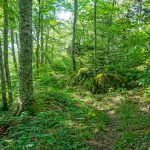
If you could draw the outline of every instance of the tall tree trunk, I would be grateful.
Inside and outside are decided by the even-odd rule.
[[[52,32],[53,38],[52,38],[51,51],[51,58],[53,64],[54,56],[54,50],[55,38],[54,29]]]
[[[139,17],[139,21],[138,19],[139,25],[141,23],[142,11],[142,0],[139,0],[139,11],[138,9]]]
[[[75,53],[75,48],[76,34],[76,29],[77,15],[77,0],[74,0],[74,15],[73,28],[73,32],[72,45],[72,60],[73,70],[75,71],[76,70],[76,66]]]
[[[0,72],[1,84],[2,98],[2,110],[4,111],[8,110],[7,102],[6,93],[6,84],[4,72],[4,71],[3,56],[1,44],[1,38],[0,41]]]
[[[48,43],[49,35],[49,31],[48,30],[50,29],[47,29],[47,32],[45,42],[45,53],[49,52],[48,51]],[[45,57],[45,64],[47,64],[47,59]]]
[[[8,1],[6,0],[4,0],[3,8],[4,12],[4,64],[6,75],[6,80],[8,91],[9,100],[12,102],[13,100],[12,92],[11,89],[12,91],[11,82],[10,73],[8,59]]]
[[[44,60],[44,54],[43,56],[44,50],[44,33],[43,20],[43,12],[41,12],[41,64],[43,64]]]
[[[94,0],[94,76],[96,74],[97,60],[96,55],[97,57],[96,51],[97,53],[97,0]]]
[[[54,56],[54,47],[55,49],[54,45],[56,41],[55,38],[54,28],[52,31],[52,38],[51,51],[51,60],[53,64]],[[56,10],[54,10],[53,15],[54,19],[56,19]],[[48,33],[49,35],[49,32]]]
[[[19,11],[20,15],[19,22],[20,26],[19,30],[20,34],[19,39],[20,37],[20,43],[19,62],[19,92],[18,105],[17,109],[16,114],[20,114],[20,112],[25,110],[32,111],[34,102],[33,96],[33,92],[32,73],[32,0],[19,0]]]
[[[111,47],[111,42],[113,42],[113,34],[109,32],[109,28],[110,28],[113,22],[113,17],[111,13],[110,15],[110,19],[109,17],[108,23],[107,36],[107,41],[105,55],[105,65],[109,64],[108,63],[107,59],[107,55],[110,53]],[[113,0],[112,4],[113,8],[116,4],[116,0]]]
[[[17,50],[18,51],[17,54],[19,58],[19,48],[20,50],[19,42],[18,33],[16,33],[16,38]]]
[[[41,17],[40,19],[41,14],[41,10],[40,3],[41,5],[41,0],[38,0],[39,8],[38,20],[37,31],[37,42],[36,55],[36,64],[37,74],[38,77],[39,73],[39,50],[40,46],[39,42],[40,32],[40,28],[41,24],[40,26],[41,22]]]
[[[11,41],[12,49],[12,53],[14,65],[16,71],[16,73],[18,69],[17,64],[15,51],[14,42],[14,33],[12,28],[11,31]]]

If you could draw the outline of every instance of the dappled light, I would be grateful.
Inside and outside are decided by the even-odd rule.
[[[145,0],[58,0],[0,0],[0,150],[150,150],[150,0]]]

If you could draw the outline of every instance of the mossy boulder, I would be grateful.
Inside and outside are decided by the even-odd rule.
[[[101,74],[101,73],[97,75],[94,79],[92,86],[92,92],[97,93],[103,93],[107,92],[110,88],[116,89],[120,87],[124,87],[126,86],[126,82],[127,82],[125,78],[120,75],[116,74]]]
[[[87,79],[91,77],[92,73],[92,71],[88,68],[84,67],[86,68],[82,68],[78,70],[77,74],[72,77],[70,84],[74,86],[83,84],[83,82]]]

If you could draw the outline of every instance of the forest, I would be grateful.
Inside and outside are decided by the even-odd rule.
[[[0,150],[150,150],[150,0],[0,0]]]

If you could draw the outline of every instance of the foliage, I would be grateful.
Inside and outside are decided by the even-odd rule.
[[[94,15],[94,1],[88,0],[78,0],[75,47],[74,57],[75,57],[77,70],[73,72],[71,59],[72,51],[72,24],[74,9],[73,0],[58,1],[56,0],[33,0],[32,11],[33,61],[33,80],[34,98],[39,108],[39,112],[32,116],[26,111],[19,116],[12,116],[19,94],[18,79],[20,75],[15,69],[12,57],[12,44],[10,30],[13,29],[14,33],[14,44],[17,61],[19,68],[18,56],[21,44],[17,38],[19,30],[19,6],[17,0],[11,0],[8,4],[7,12],[8,16],[8,43],[4,43],[3,34],[4,23],[3,4],[4,0],[0,0],[0,38],[2,38],[2,49],[8,44],[9,53],[8,56],[8,63],[10,68],[10,72],[14,102],[9,102],[8,95],[9,90],[7,88],[7,99],[9,106],[9,112],[0,112],[0,149],[17,150],[23,149],[62,150],[70,150],[77,149],[86,150],[95,149],[87,142],[91,140],[93,143],[102,143],[103,135],[107,137],[107,133],[110,129],[112,116],[108,113],[117,109],[116,114],[117,126],[115,126],[115,132],[119,134],[115,142],[115,150],[128,150],[132,149],[143,150],[147,150],[149,144],[149,122],[150,118],[148,113],[149,109],[143,105],[149,105],[150,95],[150,13],[150,5],[149,0],[124,0],[117,1],[111,0],[103,0],[97,1],[96,12],[96,26],[97,40],[94,41]],[[96,51],[94,55],[94,42],[96,43]],[[3,132],[5,125],[10,127]],[[135,92],[133,97],[127,93]],[[2,98],[0,98],[0,106],[2,106]],[[137,99],[140,90],[141,94],[139,99]],[[94,73],[93,68],[97,68]],[[105,139],[106,143],[110,140]],[[0,97],[2,92],[0,88]]]
[[[124,149],[128,150],[130,149],[134,149],[147,150],[148,147],[150,143],[149,142],[149,138],[150,134],[148,130],[148,129],[150,125],[149,121],[150,117],[148,113],[140,111],[139,109],[140,109],[138,105],[133,102],[129,100],[128,100],[119,107],[117,111],[118,111],[119,123],[118,130],[121,131],[121,135],[120,136],[116,142],[115,149],[119,150]]]
[[[104,113],[90,108],[83,103],[77,99],[75,99],[66,91],[59,90],[55,88],[50,89],[46,92],[44,96],[45,100],[42,103],[45,107],[45,111],[38,113],[34,116],[30,116],[27,112],[23,112],[20,117],[15,117],[11,118],[12,124],[13,124],[10,129],[7,139],[6,140],[4,136],[1,141],[1,149],[5,148],[8,149],[49,149],[50,146],[53,149],[91,149],[86,145],[85,141],[95,136],[95,128],[98,132],[102,132],[105,128],[109,121],[108,116]],[[42,95],[41,97],[38,95],[40,102],[42,99]],[[42,94],[45,91],[41,91]],[[1,117],[2,121],[4,118]]]

